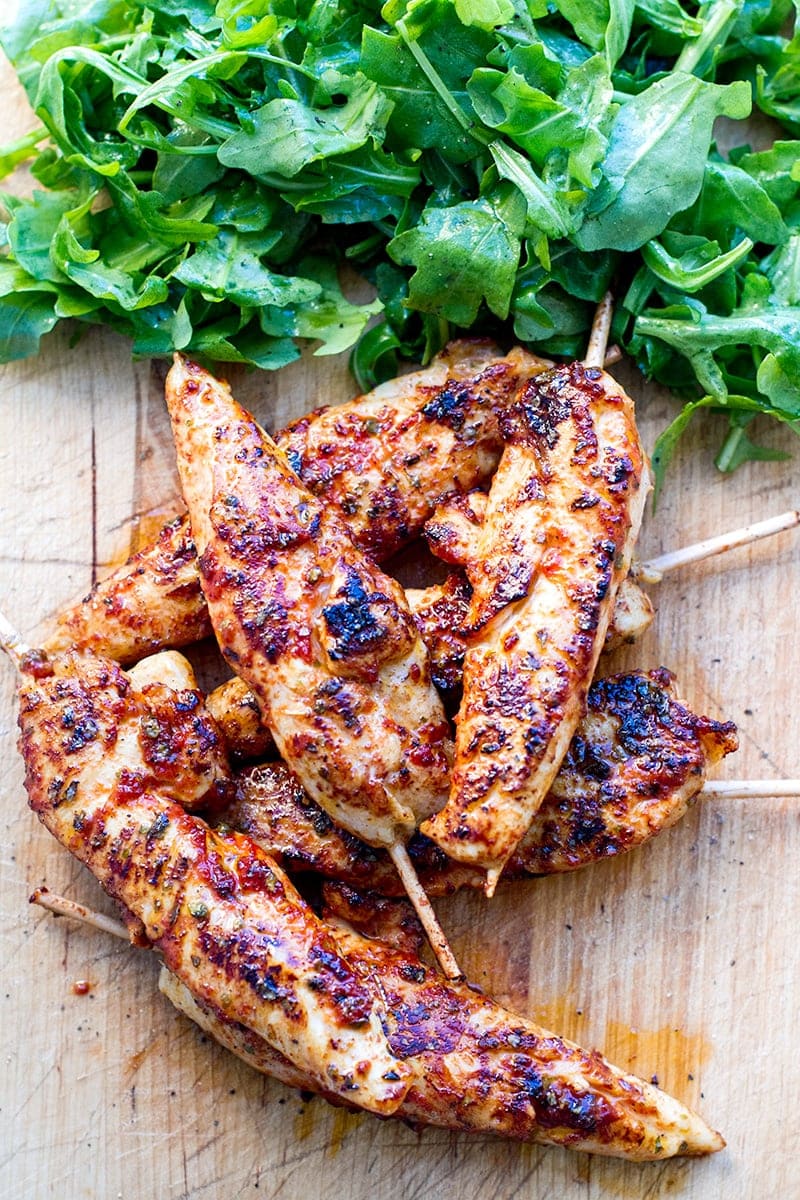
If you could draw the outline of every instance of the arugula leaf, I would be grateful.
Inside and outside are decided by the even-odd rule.
[[[278,233],[262,234],[249,234],[222,230],[215,239],[207,243],[186,259],[173,271],[172,277],[180,282],[198,290],[208,299],[217,300],[226,299],[236,304],[249,307],[298,304],[318,298],[322,290],[320,284],[305,279],[278,275],[263,264],[262,256],[273,247],[278,237]]]
[[[663,231],[672,216],[692,204],[700,190],[715,118],[721,115],[737,118],[747,117],[750,110],[749,85],[739,82],[724,86],[707,83],[689,75],[675,73],[654,83],[622,104],[610,132],[608,153],[604,163],[604,178],[592,198],[586,220],[575,236],[579,247],[588,250],[612,249],[635,250]]]
[[[247,171],[255,177],[274,174],[292,178],[306,165],[362,147],[370,138],[381,140],[392,105],[374,83],[362,78],[354,81],[347,101],[343,106],[324,109],[311,108],[297,99],[276,99],[256,110],[251,117],[251,128],[234,134],[219,147],[218,158],[223,165]]]
[[[483,198],[442,209],[434,207],[423,212],[417,227],[400,234],[389,243],[388,252],[395,263],[416,267],[409,286],[409,305],[422,311],[435,312],[458,325],[469,326],[475,321],[482,301],[501,319],[508,315],[519,256],[524,213],[512,197],[499,205]]]

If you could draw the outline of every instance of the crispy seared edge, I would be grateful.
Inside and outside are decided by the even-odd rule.
[[[274,860],[248,838],[235,832],[219,833],[175,802],[154,777],[143,755],[143,723],[149,711],[124,673],[111,661],[70,653],[23,675],[20,693],[20,741],[30,805],[51,833],[95,874],[104,889],[140,921],[148,941],[160,950],[168,967],[204,1002],[212,1003],[262,1036],[324,1088],[375,1112],[392,1113],[408,1087],[408,1072],[389,1049],[384,1032],[386,1017],[379,991],[345,962],[324,924],[313,915]]]
[[[342,925],[334,935],[351,962],[371,978],[379,977],[388,1002],[390,1042],[414,1073],[411,1087],[395,1114],[416,1125],[432,1125],[460,1131],[490,1133],[525,1141],[556,1144],[584,1151],[642,1161],[684,1154],[707,1154],[723,1148],[724,1141],[696,1114],[659,1089],[613,1067],[597,1051],[587,1051],[515,1015],[466,986],[447,983],[424,966],[414,955],[365,938]],[[293,1068],[247,1031],[223,1019],[207,1005],[201,1009],[166,980],[166,992],[177,1006],[247,1063],[296,1087],[308,1086]]]
[[[522,388],[514,404],[500,416],[507,443],[490,491],[476,557],[482,568],[474,576],[450,796],[447,805],[422,828],[454,860],[485,868],[489,895],[548,791],[584,709],[585,699],[607,632],[617,591],[627,573],[647,494],[647,463],[638,437],[632,401],[611,377],[576,363],[543,374]]]

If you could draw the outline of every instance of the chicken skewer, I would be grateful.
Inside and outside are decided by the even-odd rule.
[[[160,950],[166,964],[202,998],[226,996],[226,1013],[257,1031],[330,1093],[357,1100],[361,1107],[387,1115],[394,1111],[408,1087],[409,1072],[391,1050],[384,1034],[386,1015],[378,990],[369,988],[341,956],[326,927],[313,916],[278,865],[248,839],[234,833],[218,834],[177,802],[169,786],[154,773],[143,743],[151,713],[146,695],[112,662],[71,652],[50,661],[40,652],[26,652],[18,639],[12,643],[3,628],[0,635],[20,671],[20,728],[29,802],[46,827],[94,873],[109,894],[123,904],[138,935]],[[194,768],[194,753],[178,735],[170,743],[179,763],[174,777],[185,785]],[[206,776],[200,764],[198,786]]]
[[[379,934],[377,940],[360,935],[339,919],[328,927],[334,940],[370,982],[379,978],[391,1010],[389,1036],[412,1074],[412,1083],[394,1115],[411,1122],[466,1132],[487,1132],[524,1141],[555,1144],[603,1155],[644,1161],[680,1155],[710,1154],[724,1147],[724,1140],[698,1116],[658,1088],[611,1066],[595,1052],[589,1053],[511,1013],[475,991],[433,976],[412,952],[395,949]],[[212,1001],[201,999],[167,968],[162,966],[158,988],[185,1015],[248,1065],[294,1088],[315,1092],[340,1105],[343,1101],[247,1027],[219,1011]]]
[[[230,665],[252,690],[281,755],[313,797],[339,824],[390,853],[446,976],[457,979],[461,973],[410,862],[405,845],[421,820],[439,807],[446,792],[450,751],[448,722],[430,677],[427,653],[398,583],[383,574],[355,545],[340,517],[306,491],[278,448],[234,400],[227,388],[194,365],[176,357],[166,388],[182,486],[198,551],[200,576],[218,643]]]
[[[693,715],[676,697],[673,678],[663,670],[647,675],[639,672],[608,677],[591,685],[586,711],[554,783],[507,868],[508,878],[570,871],[626,852],[647,841],[682,818],[703,789],[717,786],[706,782],[707,770],[738,747],[734,725]],[[255,766],[237,776],[237,798],[220,812],[218,820],[248,834],[276,856],[291,873],[310,871],[385,895],[401,895],[400,883],[387,858],[331,824],[280,762]],[[450,861],[431,841],[419,835],[410,843],[410,851],[425,889],[434,896],[483,885],[483,873],[475,867]]]
[[[649,486],[647,465],[636,428],[632,402],[617,383],[591,361],[605,352],[592,337],[589,366],[574,364],[544,373],[526,384],[500,419],[506,445],[491,487],[475,554],[482,567],[475,577],[467,624],[463,698],[459,712],[451,790],[447,805],[421,827],[451,858],[486,870],[486,895],[492,895],[501,874],[548,791],[581,716],[585,697],[609,627],[614,599],[629,566]],[[608,319],[608,301],[598,311],[598,326]]]

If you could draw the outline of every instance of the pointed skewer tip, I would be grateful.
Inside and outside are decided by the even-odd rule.
[[[30,653],[31,649],[24,641],[21,635],[2,613],[0,613],[0,647],[8,656],[14,664],[18,671],[21,671],[24,658]]]

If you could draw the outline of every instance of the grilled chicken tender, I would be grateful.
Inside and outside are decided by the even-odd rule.
[[[587,693],[607,632],[619,583],[626,576],[646,497],[647,468],[636,427],[632,401],[609,375],[576,363],[549,371],[523,387],[513,405],[500,415],[506,446],[490,491],[476,556],[482,568],[474,574],[451,791],[447,806],[422,828],[451,858],[486,869],[489,895],[548,791],[583,712]]]
[[[184,809],[151,766],[144,727],[150,712],[147,701],[114,662],[70,652],[51,661],[31,656],[23,673],[20,695],[20,747],[26,764],[26,785],[31,806],[52,834],[94,873],[106,891],[142,923],[147,940],[161,952],[166,964],[198,997],[259,1034],[320,1088],[383,1115],[393,1112],[408,1088],[409,1071],[389,1047],[384,1032],[386,1013],[377,987],[345,961],[326,926],[315,918],[276,863],[247,837],[216,832]],[[192,766],[185,761],[179,774],[184,780]]]
[[[46,652],[53,654],[74,646],[129,664],[165,648],[189,645],[210,635],[211,627],[197,569],[196,552],[188,517],[177,517],[164,526],[154,543],[129,558],[127,562],[100,581],[86,597],[59,615],[56,629],[44,645]]]
[[[450,495],[437,506],[432,517],[425,523],[425,536],[432,553],[447,563],[462,568],[470,579],[479,578],[483,566],[478,555],[479,541],[489,497],[481,491]],[[602,653],[609,653],[640,638],[652,624],[654,613],[652,602],[629,575],[620,581]],[[462,630],[466,623],[471,589],[462,585],[459,596],[463,596],[463,613],[453,609],[453,631],[450,641],[450,653],[445,657],[443,644],[440,650],[443,660],[440,670],[446,678],[457,678],[459,687],[463,671],[464,639]]]
[[[319,408],[275,436],[306,488],[344,514],[355,541],[380,562],[418,535],[441,496],[487,484],[503,450],[496,413],[508,403],[519,385],[551,364],[517,348],[505,357],[490,341],[466,339],[450,343],[425,369],[391,381],[341,406]],[[187,515],[168,523],[154,542],[100,582],[86,598],[63,613],[45,649],[52,653],[73,646],[93,650],[125,664],[165,647],[181,647],[213,633],[197,570],[195,548]]]
[[[173,423],[181,479],[199,554],[200,575],[218,642],[231,667],[251,688],[280,753],[312,796],[336,821],[373,844],[392,846],[406,841],[420,820],[440,806],[446,793],[449,768],[449,727],[430,677],[427,654],[399,584],[382,573],[354,544],[339,514],[304,489],[273,442],[234,401],[227,387],[178,357],[167,378],[167,401]]]
[[[693,714],[677,698],[673,677],[663,668],[648,674],[636,672],[608,677],[594,682],[587,697],[587,708],[549,792],[506,869],[505,878],[566,872],[627,852],[679,821],[693,804],[705,781],[708,769],[737,748],[736,725]],[[314,872],[357,888],[395,897],[402,894],[402,885],[387,855],[337,828],[304,791],[281,762],[253,766],[237,776],[236,795],[218,819],[242,831],[278,858],[290,873]],[[461,887],[481,888],[484,878],[480,869],[451,862],[431,840],[418,833],[409,844],[409,852],[426,891],[434,897],[449,894]]]
[[[495,1134],[523,1141],[556,1144],[579,1150],[638,1161],[710,1153],[722,1148],[725,1141],[696,1114],[659,1089],[610,1065],[596,1051],[588,1052],[548,1032],[465,986],[446,982],[425,967],[415,955],[359,935],[342,926],[333,934],[352,964],[372,978],[378,976],[387,999],[389,1041],[413,1073],[413,1082],[396,1113],[408,1122],[466,1132]],[[298,1069],[246,1029],[221,1018],[211,1005],[199,1006],[189,993],[162,976],[161,986],[172,1002],[218,1041],[254,1067],[296,1088],[310,1087]]]

